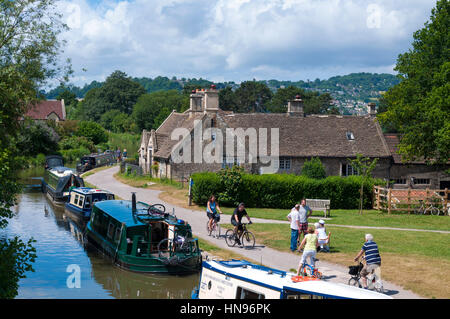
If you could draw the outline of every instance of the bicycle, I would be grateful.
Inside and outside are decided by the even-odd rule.
[[[309,264],[305,263],[303,263],[300,269],[300,275],[302,276],[306,276],[313,277],[319,279],[323,278],[322,277],[322,273],[316,268]],[[314,259],[315,262],[319,261],[319,259]]]
[[[378,292],[383,293],[384,291],[383,285],[381,280],[380,267],[378,267],[370,272],[367,276],[367,283],[368,289],[372,290],[376,290]],[[360,261],[358,266],[349,266],[349,273],[351,277],[348,282],[348,285],[363,288],[361,280],[361,272],[364,266]]]
[[[440,214],[440,210],[431,203],[427,206],[425,205],[423,200],[419,200],[420,204],[420,206],[415,208],[413,212],[417,215],[429,215],[427,214],[434,215],[438,215]]]
[[[219,223],[220,219],[220,215],[217,219],[217,217],[214,217],[212,222],[211,229],[209,226],[209,220],[207,221],[206,226],[207,231],[208,235],[216,238],[220,238],[221,234],[221,228]]]
[[[255,244],[255,236],[251,232],[247,230],[247,224],[252,224],[252,222],[248,223],[241,223],[242,227],[241,235],[237,238],[235,231],[234,233],[234,229],[228,229],[226,233],[225,234],[225,241],[229,247],[233,247],[238,243],[236,242],[240,241],[240,246],[244,248],[253,248]]]

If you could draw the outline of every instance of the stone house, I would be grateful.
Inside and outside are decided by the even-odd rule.
[[[49,100],[41,101],[35,105],[31,106],[31,107],[25,115],[25,117],[28,117],[36,121],[40,121],[53,120],[57,122],[66,120],[66,111],[65,106],[63,98],[62,100]]]
[[[247,172],[255,174],[273,173],[300,174],[304,163],[312,157],[320,157],[328,176],[347,176],[357,174],[348,162],[348,158],[356,158],[357,154],[361,154],[365,157],[378,158],[378,163],[373,172],[374,177],[388,180],[406,178],[408,169],[394,159],[392,145],[388,144],[376,117],[375,104],[369,104],[369,114],[365,116],[311,115],[304,115],[302,100],[298,97],[288,103],[287,113],[235,113],[219,109],[218,92],[213,86],[211,89],[193,92],[190,96],[190,108],[183,113],[173,111],[157,130],[144,130],[141,139],[139,164],[145,174],[151,174],[156,177],[163,177],[186,180],[192,173],[206,171],[216,172],[225,167],[235,164],[242,165]]]

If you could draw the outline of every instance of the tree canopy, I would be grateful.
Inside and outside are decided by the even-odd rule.
[[[426,22],[423,28],[414,33],[412,47],[408,52],[399,55],[395,69],[402,81],[386,93],[383,99],[387,110],[378,116],[384,125],[393,128],[401,134],[401,140],[399,146],[399,152],[404,160],[409,161],[422,158],[429,163],[447,163],[450,158],[450,26],[450,0],[439,0],[432,12],[430,21]]]

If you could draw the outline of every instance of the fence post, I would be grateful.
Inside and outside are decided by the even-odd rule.
[[[412,213],[411,212],[411,200],[410,196],[411,192],[411,188],[409,186],[408,191],[408,197],[407,199],[408,203],[407,201],[408,205],[408,214]]]
[[[189,179],[189,184],[188,199],[188,205],[191,206],[192,204],[192,191],[191,193],[192,187],[192,178]]]
[[[388,192],[388,214],[392,213],[391,212],[391,190],[389,187]]]
[[[448,214],[448,207],[447,209],[448,201],[448,188],[445,188],[445,196],[444,194],[445,198],[444,205],[445,205],[443,209],[443,212],[445,216],[446,211]]]
[[[426,192],[425,204],[428,204],[430,202],[429,199],[429,190],[427,187]]]
[[[379,211],[382,207],[381,206],[381,198],[380,194],[381,192],[381,187],[378,187],[377,194],[377,208]]]

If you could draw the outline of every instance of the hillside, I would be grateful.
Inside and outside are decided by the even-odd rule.
[[[386,91],[393,86],[399,83],[399,79],[395,76],[390,74],[354,73],[349,75],[332,77],[327,80],[316,79],[315,81],[291,81],[269,80],[257,81],[264,83],[273,91],[284,87],[293,86],[322,93],[330,93],[334,100],[333,102],[339,109],[342,114],[363,114],[367,111],[365,105],[371,101],[376,101],[380,97],[381,93]],[[196,87],[208,87],[214,83],[219,90],[230,85],[233,89],[239,88],[239,84],[232,82],[225,82],[215,83],[205,79],[190,79],[182,78],[180,79],[159,76],[153,79],[144,77],[140,78],[133,78],[133,80],[141,84],[149,93],[164,90],[189,90]],[[85,84],[83,87],[72,86],[66,87],[79,98],[83,98],[87,91],[93,88],[100,87],[103,82],[93,81],[89,84]],[[43,92],[47,99],[54,99],[67,88],[59,87],[47,92]]]

